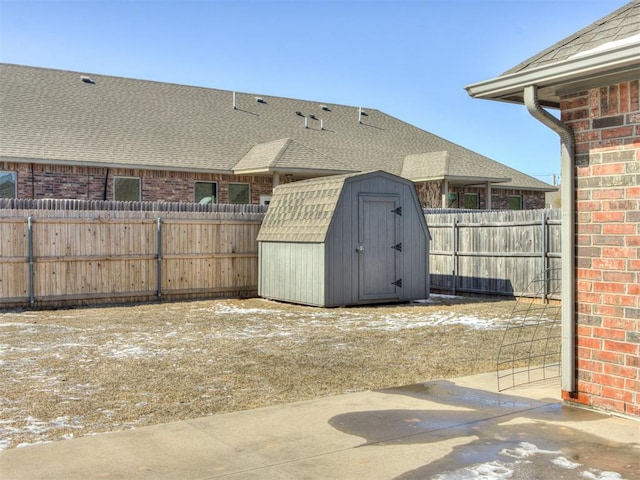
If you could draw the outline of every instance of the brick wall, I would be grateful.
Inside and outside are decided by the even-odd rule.
[[[561,103],[562,120],[573,129],[576,139],[576,203],[577,361],[577,392],[573,395],[563,392],[564,399],[596,408],[640,417],[640,131],[640,88],[637,80],[582,92],[564,97]]]
[[[499,188],[492,188],[492,209],[503,210],[509,209],[509,196],[520,196],[522,200],[523,209],[540,209],[546,207],[545,200],[546,196],[544,192],[519,190]],[[416,188],[419,200],[424,208],[442,208],[442,181],[434,181],[432,182],[421,182],[416,184]],[[449,192],[458,194],[458,204],[451,207],[454,208],[464,208],[463,198],[465,193],[477,194],[479,201],[479,209],[486,209],[486,189],[482,187],[467,186],[463,187],[449,186]]]
[[[0,170],[17,172],[18,198],[67,198],[85,200],[113,200],[113,177],[137,177],[141,179],[141,201],[193,202],[195,197],[194,190],[195,182],[216,182],[218,189],[218,203],[229,203],[228,189],[229,183],[245,183],[250,185],[251,203],[259,204],[261,195],[272,195],[272,180],[271,176],[243,176],[185,172],[179,172],[59,165],[0,162]],[[494,209],[508,209],[508,195],[522,195],[524,209],[545,208],[545,193],[493,188],[492,193],[492,205]],[[417,183],[418,197],[425,208],[441,208],[441,181]],[[459,193],[461,209],[463,193],[479,193],[480,209],[484,209],[486,205],[485,188],[463,187],[451,187],[450,191]],[[280,183],[286,183],[303,179],[281,176]]]
[[[250,184],[251,203],[259,203],[260,195],[271,194],[272,188],[272,177],[226,175],[202,173],[159,171],[77,166],[0,162],[0,170],[17,172],[17,190],[18,198],[68,198],[84,200],[113,200],[113,178],[120,176],[141,178],[141,201],[193,202],[195,198],[195,182],[216,182],[218,187],[218,201],[225,204],[228,200],[228,185],[233,182]]]

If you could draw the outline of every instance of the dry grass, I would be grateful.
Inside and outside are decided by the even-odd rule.
[[[429,303],[355,308],[320,309],[276,303],[260,299],[206,301],[121,307],[0,313],[0,449],[108,431],[113,431],[342,393],[402,385],[493,370],[504,324],[513,310],[515,301],[493,301],[470,298],[436,296]]]

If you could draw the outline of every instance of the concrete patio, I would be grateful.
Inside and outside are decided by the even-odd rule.
[[[495,373],[389,389],[341,395],[302,402],[195,419],[8,450],[0,452],[0,477],[6,480],[119,478],[134,479],[213,479],[217,478],[250,479],[319,479],[336,478],[400,479],[545,478],[640,479],[640,423],[634,420],[563,406],[559,400],[559,380],[545,381],[496,394]]]

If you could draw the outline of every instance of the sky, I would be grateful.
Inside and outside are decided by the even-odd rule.
[[[496,77],[512,67],[624,5],[628,0],[251,0],[107,0],[41,1],[21,0],[0,0],[0,62],[158,81],[376,109],[549,183],[560,176],[560,142],[558,136],[529,115],[523,105],[473,99],[463,89],[467,85]]]

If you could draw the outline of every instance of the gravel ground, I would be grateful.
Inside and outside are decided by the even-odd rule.
[[[0,450],[103,432],[122,430],[219,413],[316,398],[322,396],[390,387],[495,370],[497,350],[516,301],[434,295],[426,302],[409,304],[327,309],[291,305],[260,299],[233,299],[102,308],[83,308],[67,310],[0,312]]]

